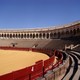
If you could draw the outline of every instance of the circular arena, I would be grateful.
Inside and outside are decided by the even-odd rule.
[[[49,58],[50,57],[45,54],[39,53],[39,52],[25,51],[11,50],[0,50],[0,65],[1,63],[0,68],[0,75],[6,74],[11,72],[14,71],[27,67],[35,64],[35,62],[40,61],[38,60],[43,60],[43,61]],[[6,69],[5,67],[6,65]]]
[[[60,26],[53,28],[52,26],[52,28],[34,29],[12,30],[0,30],[0,65],[0,80],[79,80],[80,78],[80,42],[80,21],[78,21],[66,25]],[[7,53],[4,53],[5,52]],[[35,57],[32,57],[33,56]],[[15,62],[12,62],[13,61]]]

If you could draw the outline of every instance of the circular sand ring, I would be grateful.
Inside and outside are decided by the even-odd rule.
[[[28,51],[24,51],[10,50],[0,50],[0,75],[3,75],[11,72],[14,71],[27,67],[35,64],[36,61],[43,60],[43,61],[49,58],[49,56],[45,54],[37,52]]]

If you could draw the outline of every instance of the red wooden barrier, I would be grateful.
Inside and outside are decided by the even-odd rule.
[[[49,68],[50,64],[51,64],[49,59],[48,59],[44,61],[44,73],[45,73],[49,70],[51,70]]]
[[[0,80],[14,80],[13,73],[10,73],[0,76]]]
[[[26,68],[13,72],[14,80],[30,80],[32,71],[32,66]]]
[[[27,68],[23,69],[21,69],[13,72],[13,75],[15,80],[19,80],[21,78],[25,78],[27,75],[26,76],[27,72]],[[29,79],[29,76],[28,77]]]
[[[47,71],[52,69],[53,67],[54,59],[55,59],[53,55],[52,57],[44,61],[44,73],[48,72]]]
[[[39,63],[43,63],[43,60],[40,60],[34,63],[37,63],[35,64]]]
[[[7,50],[18,50],[29,51],[30,49],[29,48],[25,48],[13,47],[0,47],[0,49]]]
[[[31,74],[31,80],[35,80],[37,78],[41,76],[43,76],[43,61],[39,61],[41,62],[37,62],[34,66],[34,69],[32,73]]]

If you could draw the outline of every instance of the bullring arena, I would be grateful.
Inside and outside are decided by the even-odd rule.
[[[0,30],[0,80],[80,80],[80,21],[77,21],[72,23],[60,26],[53,27],[49,28],[33,29],[14,30]]]
[[[47,55],[42,54],[38,52],[27,51],[23,51],[9,50],[0,50],[0,65],[1,63],[0,68],[0,75],[6,74],[6,71],[8,73],[13,71],[27,67],[35,64],[35,62],[39,61],[40,60],[45,60],[49,58]],[[6,69],[5,67],[6,65]]]

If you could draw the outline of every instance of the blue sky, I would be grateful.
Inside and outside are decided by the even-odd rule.
[[[80,0],[0,0],[0,29],[20,29],[25,28],[23,29],[30,28],[40,28],[53,26],[66,24],[72,22],[79,20],[80,20]]]

